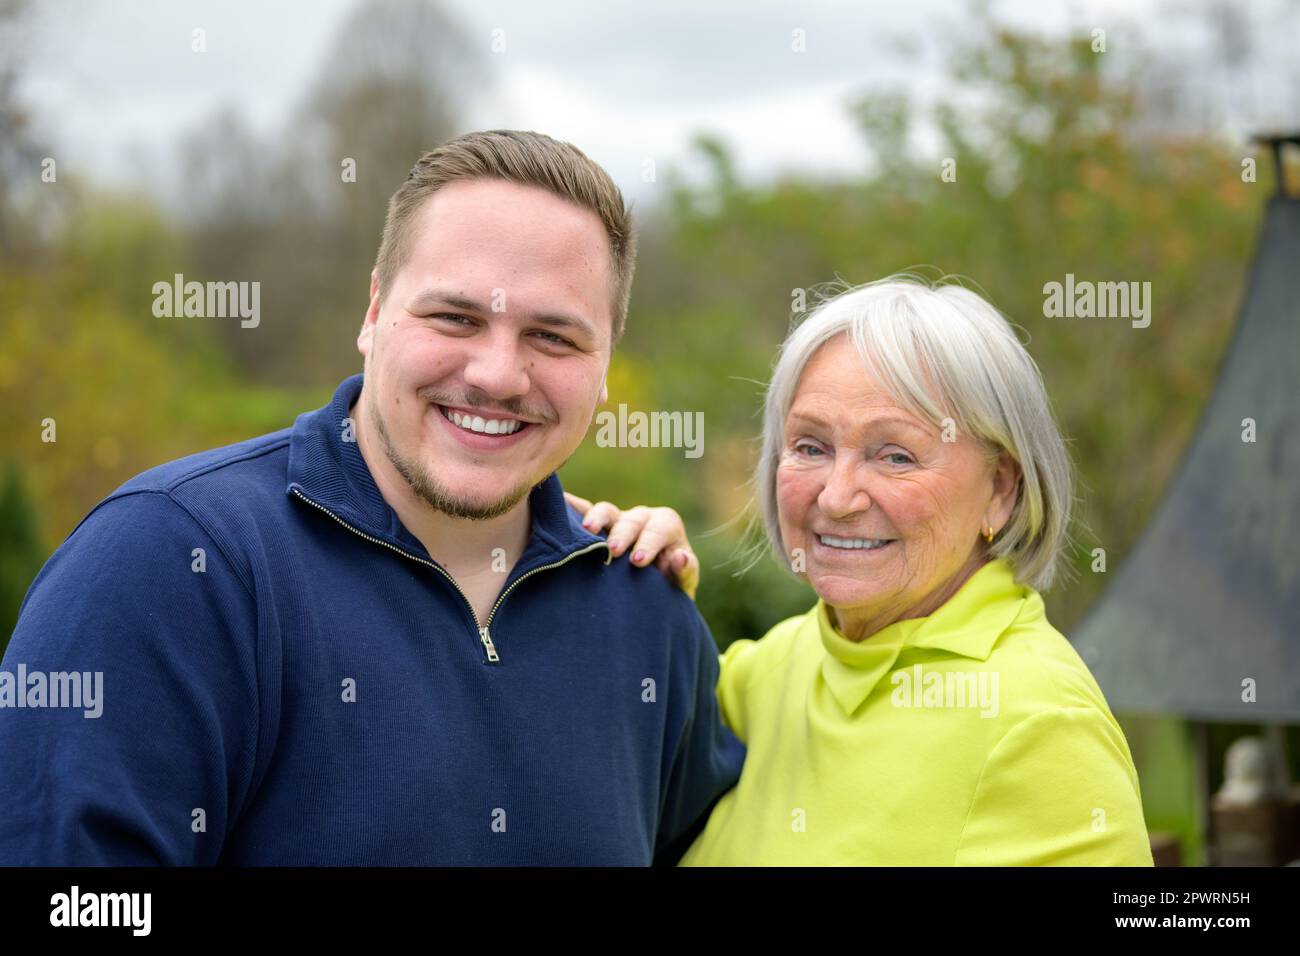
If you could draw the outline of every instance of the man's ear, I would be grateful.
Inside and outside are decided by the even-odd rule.
[[[364,356],[368,356],[373,345],[373,340],[379,318],[380,304],[377,270],[372,270],[370,289],[370,300],[357,341],[358,351]]]

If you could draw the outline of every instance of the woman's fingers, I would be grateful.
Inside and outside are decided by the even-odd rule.
[[[643,506],[637,506],[615,516],[607,541],[615,558],[625,553],[634,554],[643,548],[642,539],[653,509]],[[644,565],[645,560],[636,563]],[[655,548],[656,555],[659,549]]]
[[[654,562],[659,555],[669,549],[684,546],[689,547],[683,520],[677,512],[669,507],[640,509],[645,513],[639,533],[630,551],[632,563],[638,566],[646,566]]]
[[[676,583],[688,596],[694,600],[700,580],[700,566],[697,556],[687,547],[668,548],[655,563],[657,568]]]
[[[675,510],[666,507],[654,508],[639,506],[623,511],[609,501],[593,502],[565,491],[565,498],[583,517],[583,527],[596,534],[609,527],[607,541],[614,557],[629,554],[633,565],[644,567],[653,564],[693,598],[697,589],[700,575],[699,561],[689,546],[683,519]]]
[[[585,513],[582,523],[583,527],[590,532],[598,534],[614,525],[619,521],[622,514],[619,508],[610,502],[602,501],[590,505]]]
[[[585,516],[592,506],[592,502],[565,490],[564,494],[565,500],[578,512],[580,516]]]

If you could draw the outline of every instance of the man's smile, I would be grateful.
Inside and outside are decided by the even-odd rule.
[[[465,407],[451,407],[434,404],[438,417],[457,440],[466,446],[478,450],[495,450],[508,448],[519,442],[522,437],[535,429],[535,423],[496,412],[486,412]]]

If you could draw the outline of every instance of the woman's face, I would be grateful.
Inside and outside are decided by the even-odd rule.
[[[947,433],[899,407],[869,372],[845,334],[823,345],[804,369],[784,429],[783,448],[776,479],[780,531],[794,569],[803,571],[817,594],[835,610],[841,632],[858,640],[897,620],[927,615],[944,603],[986,559],[980,533],[990,525],[996,532],[1006,523],[1015,504],[1016,467],[1005,455],[995,464],[988,461],[978,441],[953,429]]]

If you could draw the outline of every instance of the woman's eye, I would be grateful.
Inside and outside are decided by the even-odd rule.
[[[798,453],[807,454],[814,457],[822,454],[822,450],[816,446],[806,443],[797,443],[794,450]]]
[[[892,461],[891,463],[902,465],[913,463],[911,457],[905,453],[899,452],[889,453],[886,457],[889,459],[901,459],[901,461]]]

